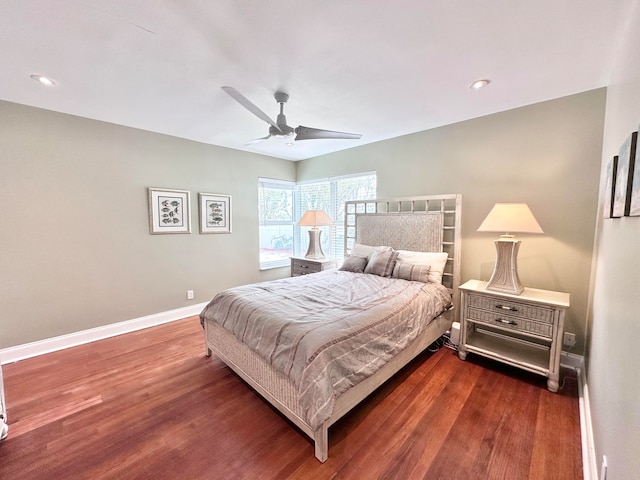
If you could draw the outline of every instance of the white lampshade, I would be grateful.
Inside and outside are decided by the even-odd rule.
[[[480,226],[476,231],[483,232],[523,233],[544,233],[527,204],[523,203],[496,203],[491,210]]]
[[[327,213],[323,210],[307,210],[300,219],[298,223],[299,226],[312,226],[312,227],[333,225],[333,222]]]
[[[481,232],[505,232],[499,239],[495,241],[496,251],[496,261],[492,275],[487,285],[487,289],[518,295],[525,289],[520,282],[517,269],[517,255],[521,242],[509,233],[544,233],[527,204],[521,203],[496,203],[477,230]]]

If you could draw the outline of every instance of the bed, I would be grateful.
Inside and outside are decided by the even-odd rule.
[[[328,429],[332,425],[449,329],[453,320],[453,309],[459,298],[461,195],[451,194],[384,200],[356,201],[345,203],[344,244],[347,266],[366,255],[368,268],[385,268],[379,274],[361,273],[358,268],[338,269],[308,275],[237,287],[218,294],[201,313],[208,357],[214,353],[251,386],[315,442],[315,456],[323,463],[328,457]],[[424,268],[426,258],[444,259],[440,268]],[[392,258],[395,267],[380,260]],[[423,281],[412,281],[417,273]]]

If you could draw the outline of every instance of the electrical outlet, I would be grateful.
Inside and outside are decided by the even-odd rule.
[[[186,298],[189,300],[195,299],[194,298],[194,291],[192,290],[188,290],[186,294]]]
[[[599,480],[606,480],[607,474],[607,456],[603,454],[602,459],[600,475],[600,476]]]
[[[576,337],[575,333],[565,332],[563,338],[563,344],[566,346],[571,347],[575,346],[576,342]]]

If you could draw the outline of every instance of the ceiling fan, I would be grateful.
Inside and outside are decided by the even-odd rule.
[[[280,106],[280,111],[275,122],[247,98],[234,88],[229,86],[220,87],[235,100],[256,116],[270,125],[268,135],[264,137],[248,142],[253,143],[259,141],[266,140],[272,137],[284,138],[296,134],[294,141],[313,139],[360,139],[362,135],[300,126],[293,128],[288,125],[283,111],[285,105],[289,98],[288,94],[279,91],[275,92],[274,97],[276,101]]]

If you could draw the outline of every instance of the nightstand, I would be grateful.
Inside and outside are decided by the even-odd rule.
[[[471,280],[460,286],[461,298],[459,358],[465,361],[468,351],[547,377],[547,386],[550,391],[557,392],[559,385],[559,368],[565,313],[570,305],[570,295],[566,293],[527,288],[519,296],[486,290],[486,282]]]
[[[291,275],[292,277],[310,274],[330,269],[335,267],[335,260],[331,259],[311,259],[304,257],[291,257]]]

